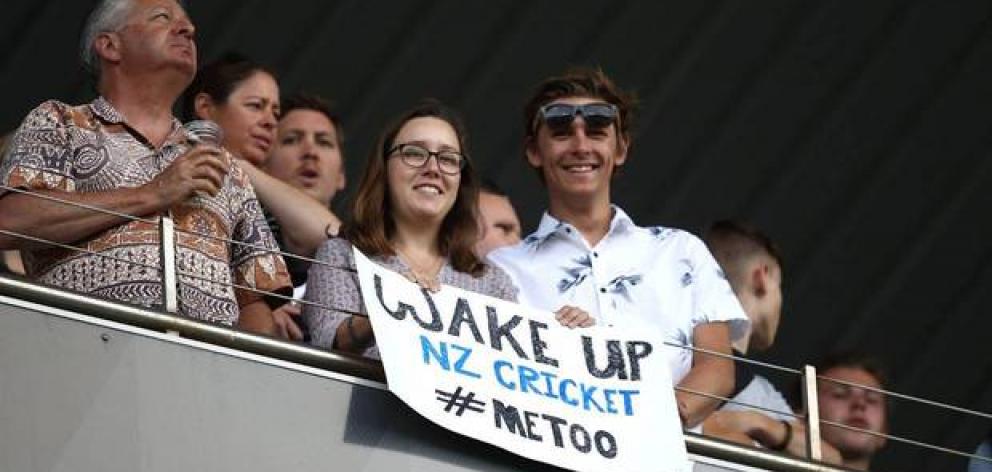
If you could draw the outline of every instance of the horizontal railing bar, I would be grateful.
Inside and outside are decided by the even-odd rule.
[[[861,388],[881,394],[987,419],[992,419],[992,414],[878,388],[821,376],[817,379],[857,388]],[[178,275],[218,285],[229,285],[235,288],[296,303],[367,318],[367,314],[314,302],[238,284],[221,282],[191,273],[179,271]],[[14,237],[101,257],[157,271],[162,269],[148,264],[127,260],[78,247],[12,231],[0,229],[0,233]],[[799,370],[711,350],[665,341],[665,345],[733,360],[794,374],[801,374]],[[756,405],[751,405],[716,396],[713,398],[758,409],[764,409]],[[333,269],[354,272],[352,268],[336,267],[325,262],[317,261],[321,264]],[[794,414],[770,410],[775,413],[786,414],[799,417]],[[701,395],[706,395],[702,392],[694,392]]]
[[[892,440],[919,447],[933,450],[945,453],[973,459],[978,459],[983,461],[992,463],[992,458],[987,457],[944,447],[894,435],[869,430],[827,420],[821,420],[820,423],[826,425],[864,434]]]
[[[205,238],[262,252],[279,255],[285,258],[290,258],[346,271],[355,272],[351,267],[337,267],[320,260],[264,246],[240,241],[181,228],[175,228],[176,232]],[[86,204],[75,202],[60,198],[0,184],[0,189],[36,197],[66,205],[90,210],[98,213],[102,213],[120,217],[133,221],[138,221],[157,226],[159,221],[147,219]]]
[[[745,446],[714,438],[702,436],[694,433],[686,432],[684,436],[688,451],[694,454],[724,460],[751,467],[778,472],[850,472],[851,469],[824,463],[809,461],[805,459],[761,449]]]
[[[341,373],[377,382],[385,382],[385,377],[381,363],[354,356],[317,349],[303,344],[285,341],[224,326],[170,314],[141,307],[93,297],[59,288],[51,287],[9,276],[0,275],[0,294],[75,312],[107,320],[131,325],[160,332],[175,332],[183,337],[256,354],[268,356],[313,367]]]
[[[909,395],[851,382],[818,375],[817,378],[824,381],[861,389],[914,402],[922,403],[927,405],[950,410],[987,419],[992,419],[992,414],[935,401]]]
[[[331,311],[337,311],[351,315],[367,318],[367,314],[362,313],[309,301],[297,299],[290,296],[233,283],[222,282],[192,273],[177,270],[177,274],[186,277],[216,285],[228,286],[239,289],[303,305],[307,305]],[[28,240],[86,254],[105,258],[127,264],[159,271],[163,270],[160,267],[128,260],[86,249],[12,231],[0,229],[0,233],[14,237]],[[330,266],[329,267],[340,270],[348,270]]]
[[[703,348],[675,343],[667,341],[663,343],[668,346],[685,349],[727,359],[739,361],[749,364],[798,375],[803,374],[800,370],[759,361],[743,357],[737,356]]]
[[[674,390],[684,392],[690,394],[717,400],[723,401],[728,403],[782,415],[798,419],[804,419],[805,415],[799,414],[792,412],[787,412],[735,400],[725,397],[680,386],[676,386]]]
[[[43,244],[49,245],[63,249],[74,251],[90,255],[101,257],[123,263],[149,269],[158,272],[162,271],[161,267],[121,258],[74,246],[20,233],[13,231],[0,229],[0,234],[2,234]]]
[[[54,202],[68,206],[72,206],[90,210],[98,213],[102,213],[123,218],[132,221],[142,222],[153,225],[158,225],[157,221],[128,214],[83,203],[75,202],[25,189],[0,184],[0,190],[2,190],[35,197]]]

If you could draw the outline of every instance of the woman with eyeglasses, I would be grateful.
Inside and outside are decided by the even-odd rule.
[[[433,292],[445,284],[510,301],[516,301],[516,289],[503,271],[479,260],[472,251],[481,234],[477,218],[478,181],[466,152],[465,133],[461,122],[450,109],[435,101],[426,101],[401,115],[381,136],[368,162],[353,203],[352,223],[344,228],[343,237],[330,239],[318,251],[315,258],[326,263],[311,265],[307,291],[303,313],[305,321],[311,330],[311,343],[322,348],[357,353],[376,358],[378,353],[370,323],[366,317],[351,314],[365,312],[354,266],[352,245],[385,267],[403,274],[411,281]],[[588,325],[590,318],[581,310],[571,308],[557,314],[562,323],[571,326]]]

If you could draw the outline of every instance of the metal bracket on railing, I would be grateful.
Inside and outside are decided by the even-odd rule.
[[[822,461],[822,451],[817,386],[817,376],[815,367],[809,365],[805,365],[803,371],[803,401],[806,414],[806,451],[809,459],[818,461]]]
[[[163,306],[165,310],[170,313],[177,313],[178,307],[176,265],[176,247],[175,228],[174,221],[171,216],[163,215],[160,220],[160,239],[161,243],[160,254],[162,273],[162,284]]]

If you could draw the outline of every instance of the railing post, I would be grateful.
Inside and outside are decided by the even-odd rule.
[[[806,451],[809,459],[818,461],[822,461],[822,451],[817,386],[817,375],[815,367],[809,365],[805,365],[803,375],[803,401],[806,414]]]
[[[162,284],[163,306],[165,311],[171,313],[176,313],[178,309],[177,284],[176,271],[176,251],[175,230],[174,221],[171,216],[163,215],[160,219],[160,240],[161,242],[160,253],[162,276]]]

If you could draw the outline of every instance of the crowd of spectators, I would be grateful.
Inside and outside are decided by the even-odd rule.
[[[340,218],[331,211],[333,199],[345,187],[343,123],[323,98],[299,93],[283,100],[276,74],[242,56],[229,54],[198,68],[194,25],[176,1],[103,0],[87,21],[81,44],[82,60],[95,79],[98,98],[78,106],[48,100],[29,113],[17,131],[0,145],[0,184],[51,198],[0,189],[0,226],[7,231],[77,247],[83,251],[34,244],[9,234],[0,234],[0,270],[18,272],[46,284],[149,307],[160,307],[162,296],[157,219],[170,215],[177,224],[178,314],[334,350],[377,358],[378,350],[353,271],[352,246],[430,291],[447,284],[552,311],[566,327],[659,325],[672,343],[733,356],[737,361],[688,349],[671,349],[670,358],[679,414],[685,427],[727,440],[800,455],[805,452],[804,426],[778,389],[745,361],[747,355],[771,347],[781,318],[783,265],[779,250],[769,237],[744,223],[717,221],[702,240],[686,231],[660,226],[639,226],[611,198],[615,172],[629,160],[636,106],[630,94],[616,86],[602,71],[578,69],[542,81],[525,107],[523,154],[546,192],[548,206],[536,230],[525,237],[508,195],[477,174],[464,127],[453,109],[428,99],[388,123],[373,147],[347,214]],[[867,360],[847,355],[820,365],[819,406],[823,419],[877,432],[887,431],[886,400],[876,389],[884,387],[885,376]],[[885,440],[875,436],[830,426],[823,428],[826,460],[865,471]],[[211,120],[224,132],[222,145],[196,142],[171,110],[180,101],[184,120]]]

